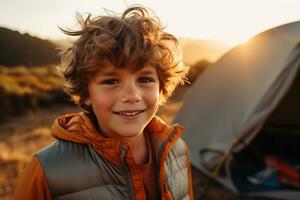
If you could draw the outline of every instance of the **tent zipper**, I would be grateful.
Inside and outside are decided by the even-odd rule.
[[[127,165],[125,160],[125,156],[127,152],[128,149],[127,146],[121,146],[121,153],[120,155],[121,163],[123,170],[124,170],[128,185],[127,183],[128,194],[129,192],[129,198],[130,200],[134,200],[134,196],[133,185],[129,169]]]

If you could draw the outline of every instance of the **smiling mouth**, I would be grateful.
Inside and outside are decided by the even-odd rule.
[[[113,112],[115,114],[120,115],[126,117],[132,117],[136,116],[145,111],[146,110],[130,110],[132,111],[127,111]]]

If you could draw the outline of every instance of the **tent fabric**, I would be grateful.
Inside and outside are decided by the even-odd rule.
[[[300,22],[295,22],[268,30],[257,35],[244,44],[239,45],[231,50],[216,62],[207,68],[193,84],[184,97],[183,104],[173,121],[183,124],[187,130],[184,137],[191,149],[191,161],[193,165],[208,175],[212,176],[212,171],[208,170],[205,164],[215,166],[220,163],[225,154],[228,154],[228,158],[224,164],[226,166],[230,160],[231,153],[240,151],[248,145],[259,131],[263,124],[267,121],[268,117],[288,92],[299,70],[300,62],[300,49],[299,45],[300,37]],[[227,177],[222,177],[218,176],[217,180],[234,191],[239,192],[235,187],[230,177],[230,171],[225,167]],[[296,195],[300,199],[300,192],[294,194],[290,193],[291,199]],[[260,193],[271,197],[270,192]],[[201,152],[206,151],[205,157]]]

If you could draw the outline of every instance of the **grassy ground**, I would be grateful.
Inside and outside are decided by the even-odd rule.
[[[5,124],[1,124],[0,129],[0,200],[6,200],[10,199],[14,190],[16,179],[18,175],[30,160],[33,154],[43,147],[52,142],[53,140],[50,135],[50,127],[55,117],[62,114],[72,112],[76,112],[78,109],[74,107],[53,107],[49,109],[43,109],[30,113],[26,116],[10,118]]]

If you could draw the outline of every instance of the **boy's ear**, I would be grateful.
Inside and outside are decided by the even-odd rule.
[[[90,106],[91,105],[91,101],[89,97],[87,98],[86,99],[84,102],[87,106]]]

